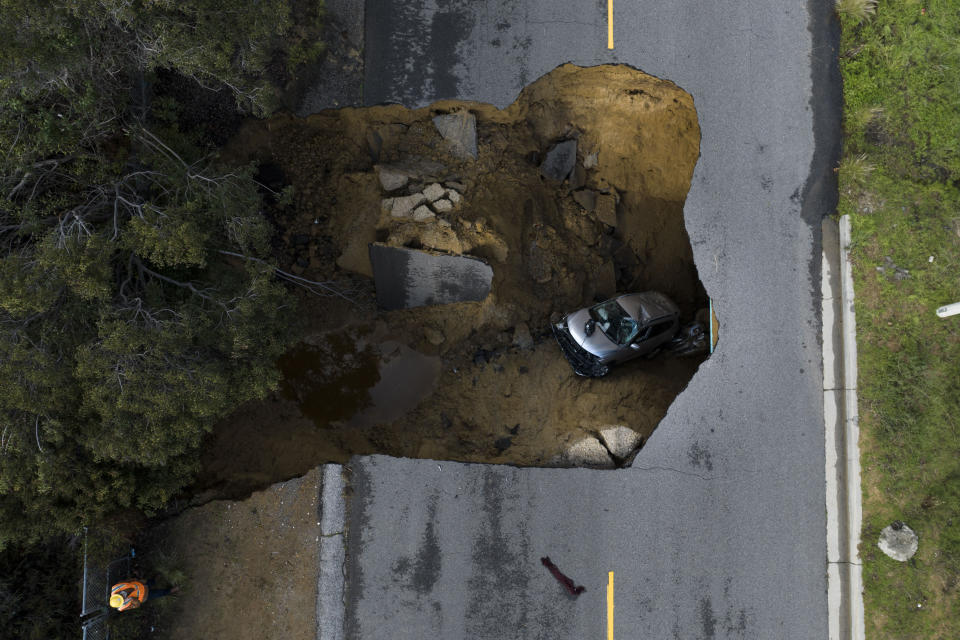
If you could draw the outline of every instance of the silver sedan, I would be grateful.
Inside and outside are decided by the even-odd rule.
[[[596,377],[606,375],[612,365],[654,352],[674,338],[679,328],[679,310],[676,304],[661,292],[650,292],[624,294],[569,314],[560,321],[552,325],[553,332],[564,354],[578,375]]]

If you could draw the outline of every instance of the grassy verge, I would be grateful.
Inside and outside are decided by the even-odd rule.
[[[864,22],[844,16],[840,62],[844,83],[844,156],[840,166],[841,214],[852,215],[858,337],[864,516],[861,551],[864,567],[867,637],[885,639],[952,639],[960,637],[960,316],[937,318],[936,307],[960,300],[960,46],[960,0],[906,0],[880,3],[873,18]],[[920,534],[917,556],[903,564],[887,558],[876,546],[881,528],[900,519]]]

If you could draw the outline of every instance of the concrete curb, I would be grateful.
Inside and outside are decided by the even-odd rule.
[[[856,385],[857,379],[857,360],[853,281],[848,252],[850,243],[850,224],[848,216],[843,216],[838,226],[832,219],[823,222],[822,292],[824,403],[826,461],[828,609],[829,639],[834,640],[861,640],[865,637],[862,572],[858,550],[862,518],[860,471],[858,439],[859,435]]]
[[[321,473],[319,503],[320,535],[318,539],[318,586],[316,612],[316,640],[342,640],[344,636],[344,624],[345,604],[344,597],[345,567],[345,509],[344,482],[341,465],[329,464],[321,466]]]

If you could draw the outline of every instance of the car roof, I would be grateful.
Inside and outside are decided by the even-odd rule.
[[[677,315],[679,311],[678,307],[664,294],[654,291],[625,294],[616,298],[618,304],[634,318],[640,322],[645,323],[666,316]]]

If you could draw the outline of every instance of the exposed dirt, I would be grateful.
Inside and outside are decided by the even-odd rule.
[[[149,637],[239,640],[259,640],[273,638],[312,640],[316,636],[317,563],[319,528],[317,509],[319,474],[315,469],[303,477],[272,486],[240,502],[217,501],[189,510],[150,530],[144,561],[151,565],[179,568],[181,595],[146,603],[153,617]],[[172,576],[160,576],[169,582]]]
[[[694,373],[701,360],[660,357],[627,364],[599,381],[576,377],[547,330],[551,314],[568,312],[620,291],[660,290],[677,301],[687,322],[706,304],[683,223],[682,208],[699,150],[699,131],[691,97],[674,85],[623,66],[581,68],[565,64],[527,88],[513,105],[502,111],[486,104],[445,101],[417,111],[393,106],[328,111],[302,120],[287,116],[247,124],[224,154],[229,160],[261,162],[265,181],[295,186],[295,206],[272,211],[280,236],[276,247],[283,268],[312,280],[337,282],[356,302],[303,295],[304,343],[280,361],[286,380],[266,401],[249,403],[217,427],[206,448],[197,499],[237,497],[330,461],[345,462],[351,455],[369,453],[515,464],[563,466],[577,463],[565,455],[570,445],[608,425],[625,425],[647,438]],[[480,256],[494,267],[492,290],[486,301],[386,312],[376,311],[367,246],[373,241]],[[394,218],[380,206],[385,194],[378,180],[377,164],[420,168],[411,192],[433,182],[458,185],[463,200],[451,211],[424,222]],[[465,109],[477,116],[478,159],[462,159],[441,137],[430,118]],[[561,184],[542,177],[538,168],[550,146],[563,139],[577,139],[577,168]],[[610,208],[585,211],[574,198],[574,189],[591,191]]]

